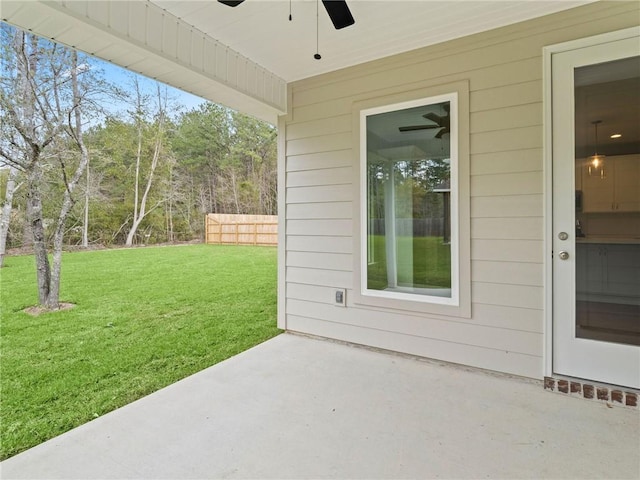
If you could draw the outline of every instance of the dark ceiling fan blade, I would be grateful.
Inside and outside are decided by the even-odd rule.
[[[444,116],[441,116],[431,112],[428,113],[423,115],[423,118],[430,120],[438,124],[439,126],[449,128],[450,126],[450,117],[448,114]]]
[[[351,13],[345,0],[321,0],[333,24],[336,29],[341,29],[353,25],[355,21]]]
[[[243,0],[218,0],[218,2],[231,7],[235,7],[239,5],[245,1]]]
[[[442,128],[439,132],[438,131],[434,138],[438,138],[438,139],[442,138],[443,135],[450,133],[450,129],[445,127],[446,128]]]
[[[405,126],[399,127],[399,131],[402,132],[407,132],[423,130],[431,129],[435,129],[442,128],[441,126],[437,125],[415,125],[411,126]]]

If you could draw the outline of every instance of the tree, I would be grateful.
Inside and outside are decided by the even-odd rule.
[[[277,207],[276,178],[276,131],[273,126],[209,102],[183,114],[168,106],[168,89],[156,83],[150,88],[138,77],[118,92],[120,102],[110,101],[105,115],[98,102],[105,97],[106,86],[96,71],[94,61],[26,33],[19,34],[9,26],[3,26],[1,95],[0,100],[0,164],[10,165],[21,179],[16,183],[6,167],[1,173],[5,209],[13,208],[14,214],[4,214],[0,222],[0,240],[10,217],[9,239],[18,237],[13,232],[23,231],[22,246],[33,245],[38,267],[38,276],[44,299],[48,298],[49,277],[56,274],[59,255],[54,254],[53,271],[48,267],[47,246],[61,253],[63,242],[87,246],[91,243],[131,245],[142,237],[145,243],[194,239],[203,234],[203,215],[210,212],[275,214]],[[22,186],[11,202],[12,186]]]
[[[241,188],[245,202],[243,210],[247,213],[274,215],[277,213],[277,131],[272,125],[241,113],[235,112],[232,115],[234,134],[232,138],[231,155],[239,160],[242,170],[243,182]]]
[[[1,212],[0,221],[0,268],[4,267],[4,258],[6,251],[7,236],[8,236],[11,215],[13,207],[13,198],[20,185],[17,181],[19,171],[14,165],[9,165],[5,167],[8,172],[5,188],[5,197]]]
[[[91,92],[100,82],[94,78],[86,58],[80,63],[78,53],[41,39],[29,33],[2,26],[3,43],[11,47],[3,50],[3,67],[0,94],[0,105],[5,113],[5,126],[1,130],[0,155],[7,164],[23,172],[26,178],[27,216],[32,233],[36,264],[39,304],[49,309],[59,309],[59,292],[63,242],[66,220],[75,201],[74,192],[88,161],[88,152],[83,140],[83,116],[91,101]],[[56,171],[64,191],[55,222],[53,238],[53,263],[49,262],[47,247],[42,196],[46,174]]]
[[[222,212],[224,208],[219,183],[222,172],[223,165],[229,154],[231,133],[231,118],[227,108],[207,102],[181,116],[177,123],[177,131],[172,143],[177,162],[177,175],[182,181],[184,190],[189,193],[189,201],[200,214],[196,221],[197,225],[202,225],[202,215],[213,212]]]
[[[163,201],[159,201],[147,210],[147,203],[149,199],[149,195],[160,160],[164,156],[166,119],[167,94],[165,87],[163,96],[159,83],[157,85],[157,91],[155,121],[149,125],[148,119],[149,113],[147,109],[149,97],[142,92],[138,77],[133,76],[135,108],[133,115],[137,133],[137,146],[135,164],[134,209],[132,223],[125,242],[126,246],[131,246],[140,225],[147,215],[160,205]],[[146,185],[140,198],[140,190],[143,179],[143,164],[145,132],[150,130],[153,136],[152,152],[146,175]]]
[[[177,131],[172,143],[177,163],[177,177],[182,183],[182,191],[187,192],[194,211],[200,214],[195,224],[202,225],[202,215],[210,212],[225,213],[275,214],[277,210],[276,130],[273,126],[248,116],[211,103],[204,103],[198,108],[184,114],[177,122]]]

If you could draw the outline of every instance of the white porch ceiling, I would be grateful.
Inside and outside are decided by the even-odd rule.
[[[293,22],[288,20],[289,0],[247,0],[236,8],[227,7],[214,0],[151,0],[156,4],[263,66],[288,82],[302,79],[365,62],[564,10],[592,2],[580,0],[347,0],[356,23],[352,26],[339,30],[335,30],[322,5],[319,5],[319,52],[322,56],[322,60],[315,60],[312,55],[316,53],[316,0],[292,0]]]
[[[286,111],[286,83],[399,53],[557,12],[592,2],[587,0],[347,0],[356,24],[338,31],[334,29],[322,5],[313,0],[276,0],[248,0],[233,9],[214,0],[0,0],[0,17],[4,21],[76,48],[184,90],[275,123],[278,115]],[[315,60],[316,40],[322,60]],[[294,21],[288,20],[290,5]]]

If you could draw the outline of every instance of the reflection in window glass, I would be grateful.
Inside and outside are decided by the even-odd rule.
[[[367,276],[366,285],[369,290],[447,298],[452,298],[452,249],[451,194],[452,165],[450,121],[451,99],[403,109],[366,115],[367,235]]]

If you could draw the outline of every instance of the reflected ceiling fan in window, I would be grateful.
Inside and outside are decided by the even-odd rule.
[[[340,29],[353,25],[355,21],[345,0],[322,0],[322,3],[335,28]],[[245,1],[243,0],[218,0],[218,2],[231,7],[236,7]]]
[[[435,123],[436,124],[427,124],[403,126],[399,127],[399,131],[403,133],[431,129],[440,129],[436,134],[434,138],[442,138],[442,136],[450,132],[450,103],[446,103],[442,105],[446,115],[441,115],[431,112],[425,113],[422,117]]]

